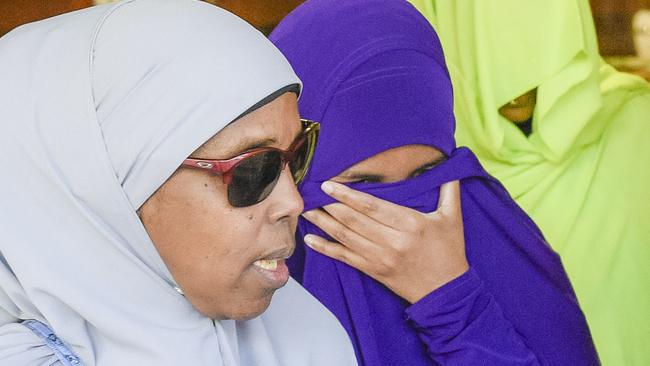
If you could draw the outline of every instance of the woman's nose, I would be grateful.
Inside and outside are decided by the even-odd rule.
[[[281,173],[277,183],[271,194],[267,199],[271,199],[271,213],[270,217],[273,223],[287,218],[296,218],[302,213],[304,206],[303,200],[298,191],[290,170],[288,167],[285,167]]]

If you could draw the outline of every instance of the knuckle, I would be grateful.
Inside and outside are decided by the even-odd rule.
[[[391,253],[392,251],[390,258],[394,259],[393,260],[393,261],[397,261],[403,259],[407,254],[409,250],[409,242],[399,241],[392,248]]]
[[[354,216],[347,214],[340,217],[340,222],[345,225],[348,226],[356,224],[358,221]]]
[[[396,267],[396,263],[395,259],[389,256],[387,256],[377,263],[377,265],[376,270],[379,275],[386,277],[390,277],[395,271]]]
[[[387,277],[388,276],[390,271],[388,267],[382,262],[381,262],[374,264],[374,273],[379,276],[383,277]]]
[[[419,219],[413,216],[414,215],[411,215],[404,217],[403,224],[405,228],[409,231],[414,232],[418,231],[422,229],[422,225]]]
[[[309,221],[313,223],[319,223],[323,220],[321,220],[321,216],[316,212],[307,212],[309,213],[305,213],[304,216]]]
[[[413,238],[418,239],[423,238],[426,236],[430,229],[428,225],[418,225],[411,229],[412,236]]]
[[[348,254],[346,252],[342,251],[337,253],[336,254],[335,258],[345,263],[348,263],[349,265],[350,258]]]
[[[365,199],[363,202],[362,206],[365,212],[374,212],[378,211],[378,207],[377,203],[372,200]]]
[[[401,230],[405,227],[403,220],[404,216],[402,215],[396,214],[392,214],[385,217],[385,220],[386,224],[392,228],[395,228]]]
[[[345,229],[338,229],[340,230],[336,230],[333,234],[333,236],[337,241],[341,242],[345,242],[349,239],[349,235],[347,234]]]

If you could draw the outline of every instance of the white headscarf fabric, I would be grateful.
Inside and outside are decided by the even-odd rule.
[[[178,167],[185,157],[249,108],[281,88],[300,82],[285,59],[262,35],[240,19],[214,6],[193,0],[137,0],[96,7],[23,26],[0,39],[0,269],[0,365],[59,365],[52,351],[19,321],[33,318],[49,325],[88,365],[112,366],[125,365],[347,365],[356,363],[347,335],[331,314],[293,281],[276,293],[269,309],[260,317],[246,322],[214,321],[199,314],[184,297],[173,290],[174,280],[159,256],[135,212]]]

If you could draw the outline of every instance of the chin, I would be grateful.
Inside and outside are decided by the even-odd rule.
[[[215,320],[232,320],[243,321],[252,319],[259,316],[266,311],[270,304],[273,293],[272,293],[254,300],[250,299],[241,299],[239,303],[231,303],[226,307],[219,307],[219,309],[204,308],[202,309],[196,306],[195,307],[201,314]]]

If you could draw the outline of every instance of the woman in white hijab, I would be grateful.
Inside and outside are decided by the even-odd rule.
[[[283,259],[292,252],[295,225],[302,206],[293,181],[307,164],[300,160],[314,144],[314,124],[301,131],[295,99],[299,81],[282,55],[259,33],[237,17],[203,2],[187,0],[136,0],[92,8],[21,27],[0,40],[0,198],[0,365],[200,365],[355,365],[354,354],[346,334],[330,313],[288,277]]]

